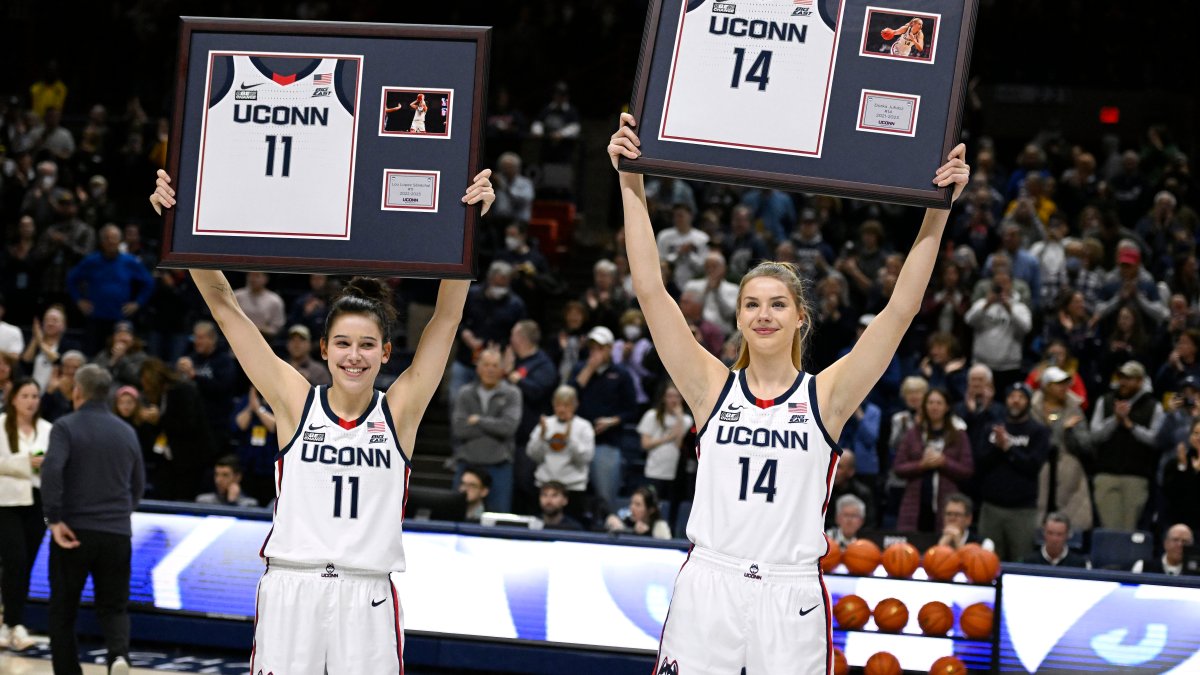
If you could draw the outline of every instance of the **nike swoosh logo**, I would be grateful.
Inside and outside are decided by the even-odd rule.
[[[739,410],[743,408],[745,406],[730,404],[727,407],[728,410]]]
[[[248,85],[243,82],[240,86],[240,89],[249,89],[254,88],[258,86],[262,86],[260,85],[264,83],[258,83],[250,85]]]
[[[803,610],[803,609],[799,611],[800,616],[806,616],[818,607],[821,605],[814,605],[814,606],[810,608],[807,610]]]
[[[372,601],[371,603],[372,607],[376,607],[382,605],[385,601],[386,603],[386,597],[385,599],[377,601]]]
[[[327,425],[319,425],[310,424],[308,428],[308,430],[313,431],[325,428]]]

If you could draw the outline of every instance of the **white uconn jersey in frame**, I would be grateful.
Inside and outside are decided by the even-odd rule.
[[[745,371],[732,372],[715,410],[697,437],[698,469],[694,502],[687,527],[687,536],[695,545],[741,559],[780,564],[813,564],[828,551],[823,533],[825,513],[840,449],[824,429],[816,401],[815,376],[800,373],[790,390],[772,401],[755,398],[746,382]]]
[[[810,156],[820,156],[832,80],[842,0],[829,0],[837,9],[832,16],[825,14],[822,0],[672,0],[686,5],[681,13],[659,136],[660,140],[683,142]]]
[[[296,436],[280,452],[275,465],[277,494],[273,525],[260,553],[269,560],[276,558],[294,563],[338,566],[378,572],[404,571],[405,565],[401,528],[411,465],[400,448],[385,397],[378,390],[366,412],[356,420],[342,420],[329,408],[326,386],[311,389]]]
[[[205,115],[203,120],[193,233],[205,235],[349,239],[357,123],[358,92],[362,58],[357,56],[326,57],[296,54],[225,54],[213,52],[210,56]],[[285,67],[286,76],[272,70],[268,66]]]

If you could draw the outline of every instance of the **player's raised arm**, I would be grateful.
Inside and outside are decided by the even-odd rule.
[[[701,427],[710,415],[730,371],[697,342],[676,302],[668,293],[662,279],[659,253],[646,204],[642,174],[618,172],[624,212],[626,249],[635,292],[645,316],[653,341],[661,345],[671,345],[671,349],[658,349],[659,354],[669,374],[692,411],[697,425]],[[635,160],[640,154],[640,141],[632,128],[636,123],[630,114],[622,113],[618,131],[611,137],[608,152],[615,169],[620,156]]]
[[[300,420],[308,388],[307,381],[292,367],[276,355],[257,328],[244,313],[237,302],[232,288],[222,272],[217,270],[191,269],[190,274],[221,331],[250,380],[275,411],[280,437],[289,438]],[[175,203],[175,192],[170,186],[171,179],[165,171],[157,171],[156,191],[149,197],[152,205],[160,215],[163,208],[171,208]]]
[[[400,437],[400,447],[411,453],[414,445],[418,423],[439,385],[458,329],[470,284],[470,280],[442,280],[440,286],[433,316],[423,331],[411,364],[387,390],[387,401]],[[491,169],[486,169],[479,173],[462,198],[467,205],[482,204],[481,216],[487,212],[495,198],[494,191],[490,181]]]
[[[927,209],[920,230],[898,277],[893,295],[885,307],[870,324],[851,351],[817,376],[817,395],[824,422],[833,438],[838,438],[845,422],[867,396],[891,361],[903,337],[920,307],[934,266],[940,251],[942,235],[949,216],[949,209]],[[933,181],[938,187],[954,186],[953,199],[957,199],[969,179],[969,167],[964,161],[966,148],[960,143],[950,154],[947,162],[938,169]]]

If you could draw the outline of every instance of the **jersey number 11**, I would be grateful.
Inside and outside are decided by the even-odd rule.
[[[280,175],[283,177],[288,177],[290,172],[290,160],[292,144],[292,136],[280,136],[278,137],[282,150],[282,163]],[[277,136],[269,134],[266,138],[267,147],[266,176],[273,176],[275,161]]]

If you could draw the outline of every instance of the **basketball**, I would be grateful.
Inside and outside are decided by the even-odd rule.
[[[848,661],[840,648],[834,647],[834,666],[833,671],[834,675],[847,675],[849,671]]]
[[[935,661],[931,666],[929,672],[930,675],[966,675],[968,671],[965,665],[961,660],[954,656],[943,656]]]
[[[883,554],[882,563],[889,576],[904,579],[910,578],[920,564],[920,553],[913,545],[906,542],[898,542],[889,546]]]
[[[960,558],[959,553],[949,546],[941,545],[935,545],[927,550],[924,555],[923,566],[928,576],[932,580],[947,581],[952,580],[959,570],[960,566]]]
[[[930,636],[944,636],[953,628],[954,618],[953,612],[950,607],[940,601],[932,601],[925,604],[918,613],[918,622],[923,633]]]
[[[840,545],[834,541],[827,535],[825,535],[828,545],[828,551],[820,560],[820,567],[822,572],[827,573],[832,572],[841,561],[842,553]]]
[[[842,555],[842,561],[851,575],[866,576],[872,574],[881,562],[881,551],[874,542],[864,539],[858,539],[848,545]]]
[[[985,603],[977,603],[967,607],[962,613],[959,619],[960,628],[963,634],[972,639],[985,639],[991,636],[993,628],[993,609]]]
[[[960,564],[964,570],[969,559],[980,553],[984,549],[978,544],[974,543],[970,543],[964,545],[958,549]]]
[[[877,652],[868,659],[863,671],[865,675],[901,675],[902,671],[897,658],[889,652]]]
[[[896,633],[901,631],[908,623],[909,614],[906,606],[900,600],[893,598],[886,598],[877,604],[873,613],[876,624],[880,632]]]
[[[889,40],[895,38],[895,33],[893,29],[888,28],[884,28],[881,32],[882,39]]]
[[[851,594],[841,597],[835,605],[833,613],[840,629],[853,630],[861,629],[867,622],[871,616],[870,609],[864,599],[859,596]]]
[[[1000,562],[998,557],[995,553],[981,548],[975,553],[963,561],[963,570],[968,578],[974,583],[981,584],[991,583],[998,576],[1000,568]]]

